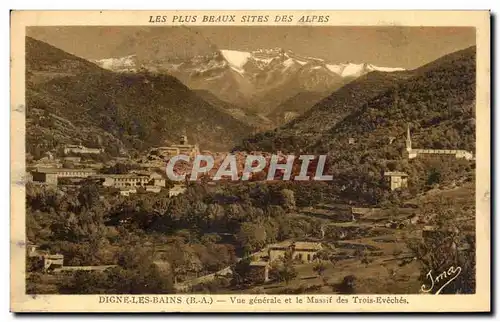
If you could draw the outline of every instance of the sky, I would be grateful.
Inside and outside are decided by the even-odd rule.
[[[75,26],[71,27],[28,27],[27,35],[48,43],[73,54],[88,59],[97,59],[115,57],[121,55],[131,54],[136,50],[146,50],[151,46],[156,46],[160,41],[172,50],[187,51],[196,48],[195,52],[203,52],[209,45],[221,49],[242,50],[247,51],[263,48],[273,48],[278,47],[295,52],[300,55],[310,56],[324,59],[330,63],[370,63],[376,65],[390,67],[416,68],[452,52],[475,45],[475,28],[465,27],[366,27],[330,26],[326,27],[294,26],[271,26],[167,27],[112,27]]]

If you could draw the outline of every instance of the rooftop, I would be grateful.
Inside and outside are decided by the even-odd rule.
[[[127,174],[99,174],[95,175],[95,177],[108,178],[123,178],[138,179],[147,178],[150,176],[142,174],[129,173]]]
[[[132,186],[128,187],[120,187],[119,190],[122,191],[136,192],[137,191],[136,187]]]
[[[172,147],[179,148],[190,148],[190,149],[195,147],[195,145],[187,144],[175,144],[173,145],[172,146]]]
[[[280,243],[272,244],[268,247],[271,249],[279,249],[288,248],[294,246],[296,250],[307,249],[318,250],[322,249],[322,247],[321,243],[315,242],[286,241]]]
[[[89,168],[43,168],[39,167],[34,170],[34,172],[45,173],[51,173],[70,172],[90,172],[95,173],[96,171],[95,169]]]
[[[57,271],[103,271],[112,268],[116,267],[116,265],[103,265],[99,266],[64,266],[54,270]]]
[[[63,259],[64,257],[64,255],[60,254],[47,254],[43,256],[50,259]]]
[[[264,267],[269,265],[269,263],[265,261],[252,261],[250,264],[250,266],[257,266]]]
[[[404,172],[393,171],[391,172],[386,172],[385,171],[384,176],[408,176],[408,174]]]
[[[171,191],[174,190],[174,191],[177,190],[184,190],[188,189],[184,186],[180,185],[176,185],[170,189]]]

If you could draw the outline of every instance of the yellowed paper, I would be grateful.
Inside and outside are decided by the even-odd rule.
[[[490,12],[484,11],[12,11],[11,24],[11,311],[20,312],[481,312],[490,311]]]

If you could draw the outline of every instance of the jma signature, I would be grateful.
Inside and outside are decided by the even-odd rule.
[[[438,295],[445,287],[458,277],[462,270],[461,267],[456,267],[452,266],[441,273],[435,278],[434,278],[432,274],[432,269],[426,274],[426,278],[430,280],[431,284],[428,288],[424,283],[420,290],[425,293],[430,293],[434,289],[435,285],[441,281],[447,281],[433,294]]]

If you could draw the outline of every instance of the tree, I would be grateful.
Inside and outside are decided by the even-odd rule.
[[[322,276],[326,269],[326,266],[324,262],[321,261],[314,265],[313,270],[313,271],[317,273],[319,277],[323,277]]]
[[[353,275],[348,275],[343,278],[342,282],[338,285],[337,286],[337,291],[341,294],[355,294],[356,277]]]
[[[250,267],[251,259],[247,257],[237,262],[234,267],[233,272],[233,278],[231,282],[234,285],[241,285],[249,282],[250,274]]]
[[[207,214],[210,221],[215,221],[219,220],[223,217],[224,213],[224,211],[223,207],[218,204],[212,203],[208,205],[207,210]]]
[[[271,274],[276,276],[276,277],[279,281],[283,281],[288,285],[290,281],[294,279],[298,274],[294,266],[292,254],[290,250],[286,252],[285,253],[282,263],[278,263],[277,268],[276,266]]]
[[[99,192],[99,190],[96,184],[92,183],[86,183],[79,189],[78,198],[79,201],[81,205],[87,209],[90,209],[100,201]]]
[[[241,246],[245,248],[249,252],[262,248],[266,243],[267,238],[266,227],[261,223],[253,223],[244,223],[242,224],[238,233],[237,238]]]
[[[138,167],[130,164],[118,163],[117,163],[112,166],[104,168],[102,171],[102,173],[111,174],[125,174],[131,171],[132,170],[137,168]]]
[[[171,275],[165,272],[161,272],[155,264],[150,263],[139,267],[125,269],[121,267],[113,268],[103,272],[85,271],[78,271],[74,273],[68,281],[64,281],[59,284],[59,292],[63,294],[168,294],[174,292]]]
[[[164,260],[168,261],[170,263],[174,280],[176,284],[180,279],[185,277],[189,272],[194,272],[199,273],[202,269],[202,262],[193,249],[193,248],[186,244],[177,241],[168,247],[168,252],[165,252]]]
[[[435,281],[437,276],[443,272],[447,272],[451,267],[455,268],[460,267],[460,272],[456,279],[441,290],[440,294],[470,294],[475,292],[475,247],[475,238],[469,235],[464,242],[460,235],[443,229],[443,231],[436,231],[432,237],[425,238],[424,240],[412,240],[408,242],[408,246],[413,252],[416,258],[421,264],[420,280],[424,286],[424,290],[434,293],[444,284],[435,282],[439,285],[435,285],[430,278],[430,275]],[[466,244],[465,249],[460,249],[459,244]]]
[[[151,263],[153,259],[153,253],[149,250],[144,247],[124,247],[124,248],[118,257],[118,265],[125,269],[139,269],[143,266],[148,264],[146,263]]]
[[[282,203],[283,207],[288,210],[292,210],[295,209],[296,205],[295,199],[295,195],[293,191],[293,190],[288,189],[284,189],[281,191],[281,195]]]
[[[431,230],[426,231],[422,238],[408,239],[406,243],[408,248],[413,252],[412,257],[417,259],[421,267],[420,280],[425,287],[423,291],[434,293],[443,285],[442,281],[431,288],[432,282],[429,277],[430,273],[434,279],[443,272],[448,271],[450,267],[461,268],[459,275],[439,293],[442,294],[470,294],[475,292],[476,260],[475,234],[474,225],[468,227],[466,220],[457,220],[457,218],[473,219],[475,215],[475,210],[469,206],[474,204],[474,193],[462,198],[457,198],[452,195],[447,196],[443,195],[436,196],[421,207],[421,214],[428,218],[429,224],[433,225]],[[412,261],[403,261],[401,265],[407,264]]]
[[[277,270],[279,280],[282,281],[286,281],[284,282],[288,285],[290,281],[294,279],[298,274],[294,266],[284,265],[282,265],[278,271]]]
[[[441,173],[438,169],[434,168],[433,167],[430,171],[430,172],[427,179],[427,184],[428,186],[432,186],[441,182]]]

